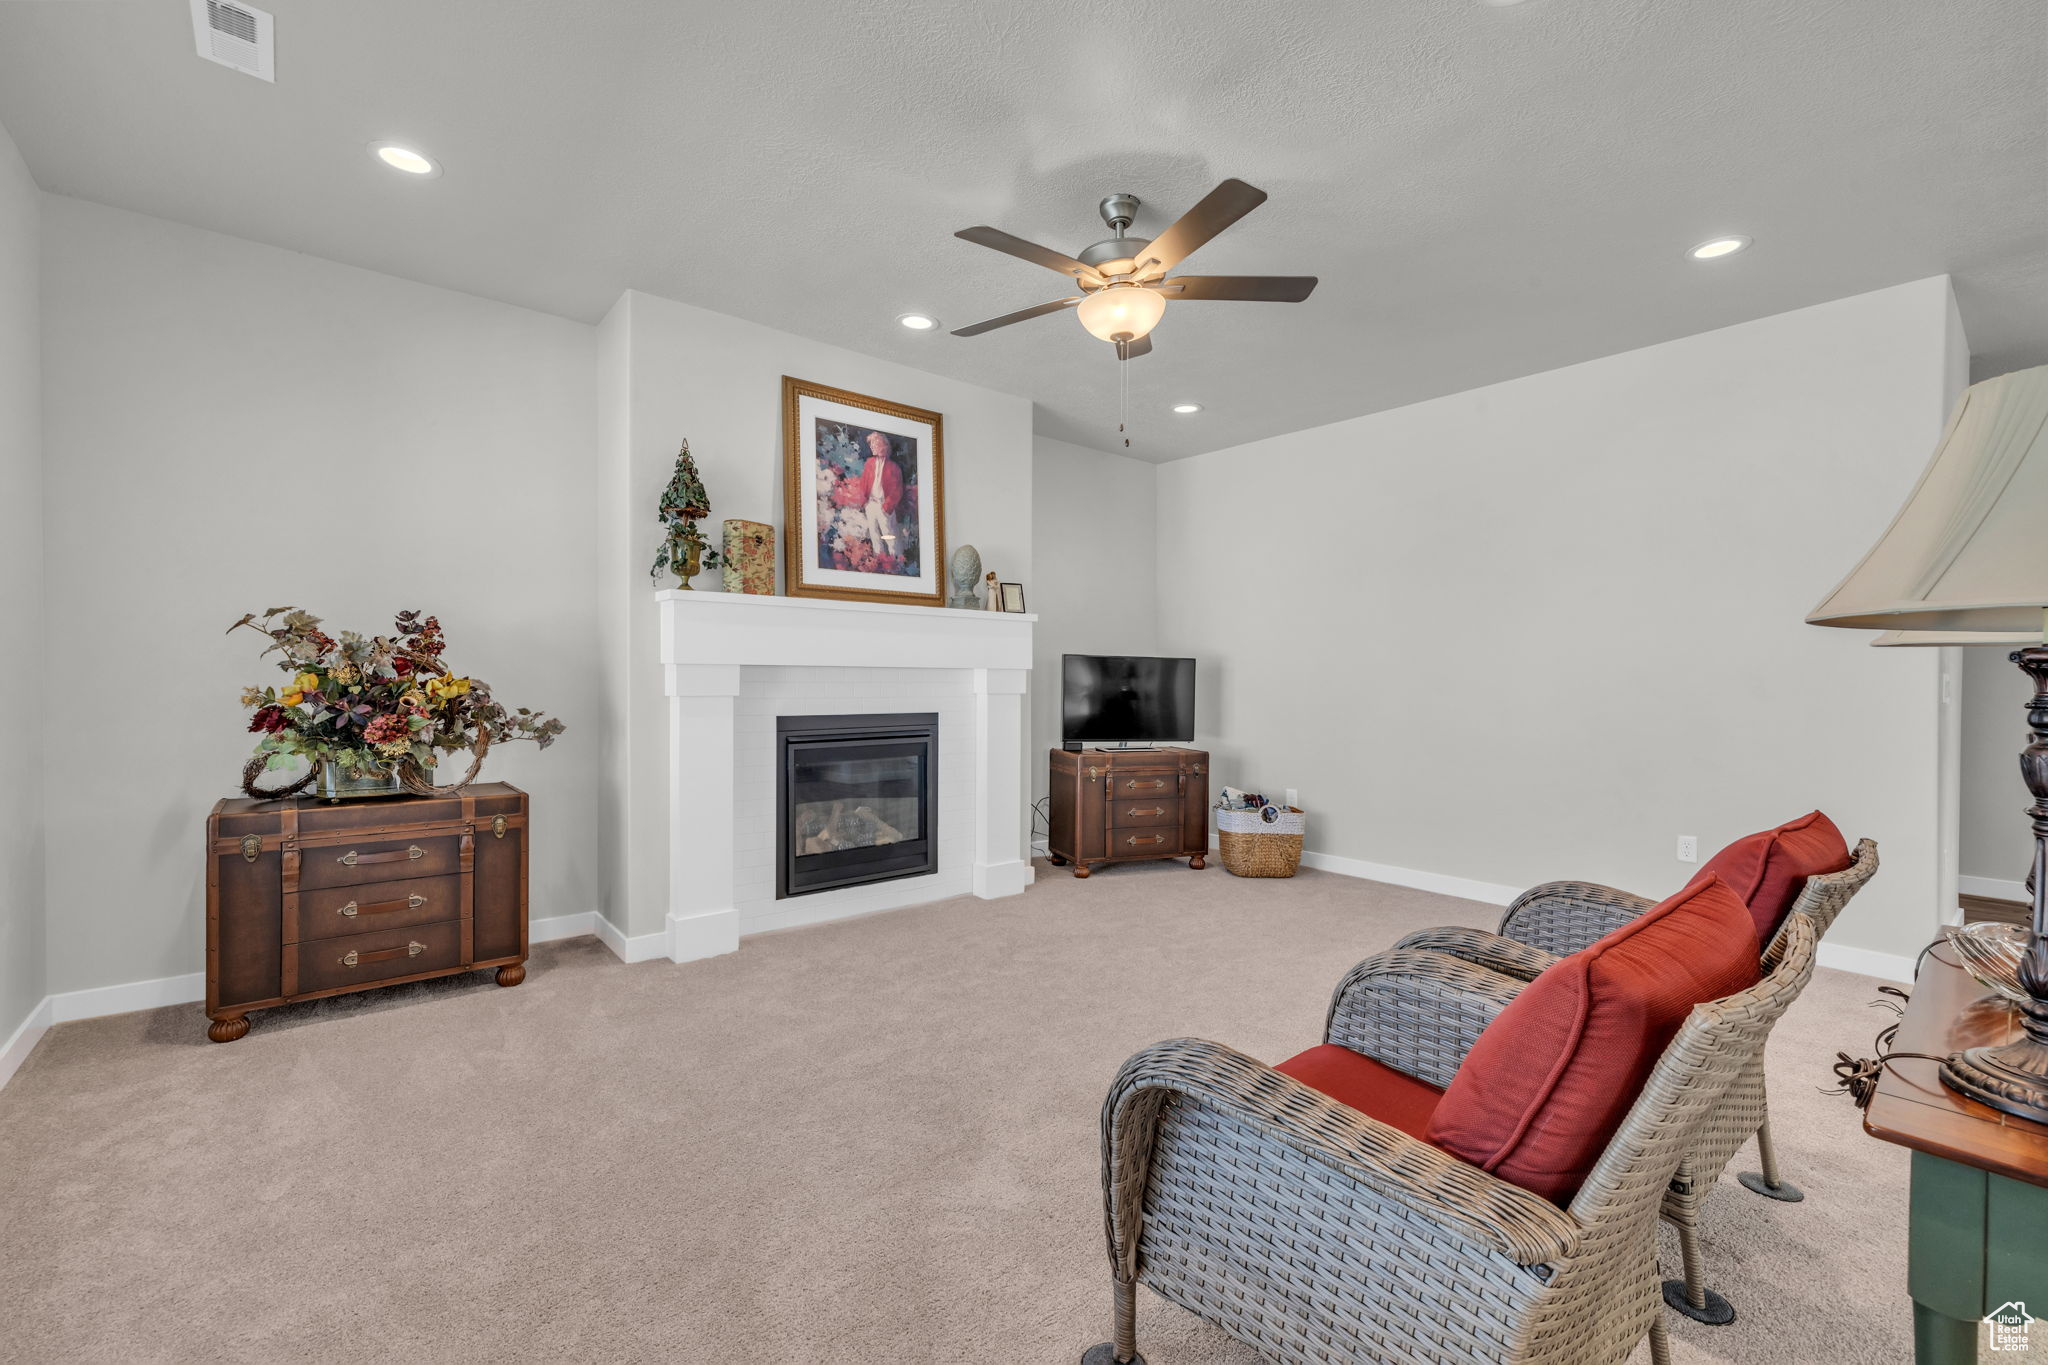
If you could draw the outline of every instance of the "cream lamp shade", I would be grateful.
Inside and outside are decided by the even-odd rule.
[[[1846,580],[1806,617],[1811,624],[1883,631],[1879,645],[2039,644],[2048,603],[2048,365],[2015,372],[1970,386],[1959,402],[1931,462],[1892,524]]]

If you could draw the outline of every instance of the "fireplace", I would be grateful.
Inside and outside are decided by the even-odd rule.
[[[935,809],[937,713],[778,717],[776,898],[782,899],[848,886],[930,874],[936,871]]]

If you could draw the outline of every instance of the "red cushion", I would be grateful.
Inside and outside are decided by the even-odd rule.
[[[1713,857],[1701,871],[1718,875],[1749,906],[1759,945],[1768,944],[1811,876],[1842,871],[1852,864],[1852,856],[1841,833],[1828,817],[1817,810],[1797,820],[1735,841]]]
[[[1341,1046],[1324,1043],[1276,1065],[1276,1069],[1349,1106],[1414,1137],[1421,1138],[1443,1093],[1434,1087]]]
[[[1591,946],[1555,964],[1522,989],[1478,1039],[1430,1118],[1424,1139],[1513,1183],[1564,1205],[1583,1183],[1646,1082],[1656,1062],[1695,1004],[1720,999],[1757,983],[1759,949],[1748,907],[1716,876],[1703,876],[1669,899]]]

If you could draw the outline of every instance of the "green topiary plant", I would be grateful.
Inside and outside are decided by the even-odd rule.
[[[690,589],[689,578],[704,568],[720,566],[722,556],[705,539],[696,522],[710,513],[709,499],[686,440],[682,442],[672,476],[660,499],[658,518],[667,531],[650,571],[650,578],[657,582],[664,569],[676,573],[681,588]]]

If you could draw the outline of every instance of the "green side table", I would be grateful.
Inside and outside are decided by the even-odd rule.
[[[2048,1343],[2048,1127],[2000,1113],[1946,1089],[1940,1082],[1937,1062],[1904,1059],[1887,1069],[1863,1118],[1867,1133],[1912,1149],[1908,1281],[1914,1308],[1916,1365],[1975,1365],[1982,1319],[2011,1303],[2045,1320],[2033,1328],[2035,1350]],[[1893,1046],[1896,1050],[1942,1055],[1964,1047],[2004,1042],[2019,1032],[2017,1011],[1967,976],[1945,945],[1928,954]]]

